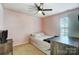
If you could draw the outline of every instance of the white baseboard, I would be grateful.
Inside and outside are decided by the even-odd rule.
[[[30,43],[27,41],[23,42],[21,42],[13,43],[13,47],[20,45]]]

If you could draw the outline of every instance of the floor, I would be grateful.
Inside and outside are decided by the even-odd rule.
[[[45,54],[35,47],[31,44],[22,44],[24,45],[20,45],[13,48],[13,54],[16,55],[45,55]]]

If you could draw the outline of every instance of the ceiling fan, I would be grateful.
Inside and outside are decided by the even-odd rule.
[[[35,3],[34,3],[38,11],[34,14],[37,14],[40,10],[42,14],[45,15],[44,11],[52,11],[52,9],[44,9],[43,7],[44,3],[40,3],[40,5],[39,5]]]

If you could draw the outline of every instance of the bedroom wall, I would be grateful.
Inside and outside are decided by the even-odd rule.
[[[3,15],[4,17],[3,12],[3,8],[1,4],[0,5],[0,30],[3,30]]]
[[[45,34],[52,35],[59,35],[59,23],[58,25],[59,21],[57,18],[56,16],[56,18],[53,16],[47,16],[49,17],[42,18],[42,23],[43,27],[42,25],[42,30]]]
[[[68,10],[66,11],[61,13],[50,16],[43,18],[42,19],[42,26],[43,24],[42,31],[45,32],[46,34],[53,35],[59,35],[60,33],[60,18],[67,16],[71,15],[69,14],[74,14],[74,11],[76,13],[77,12],[78,13],[79,12],[79,8],[74,8],[76,9]]]
[[[40,32],[41,30],[41,22],[40,18],[28,15],[29,14],[20,13],[12,10],[6,9],[4,10],[5,16],[4,18],[6,19],[4,21],[5,29],[8,29],[9,33],[8,32],[8,37],[9,39],[13,39],[14,43],[14,46],[21,44],[28,43],[29,35],[32,33],[36,32]]]

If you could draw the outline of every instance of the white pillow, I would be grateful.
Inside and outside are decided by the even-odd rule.
[[[44,33],[40,32],[41,33],[36,33],[42,36],[42,35],[46,35]]]
[[[44,33],[35,33],[31,35],[34,37],[40,37],[44,35]]]

